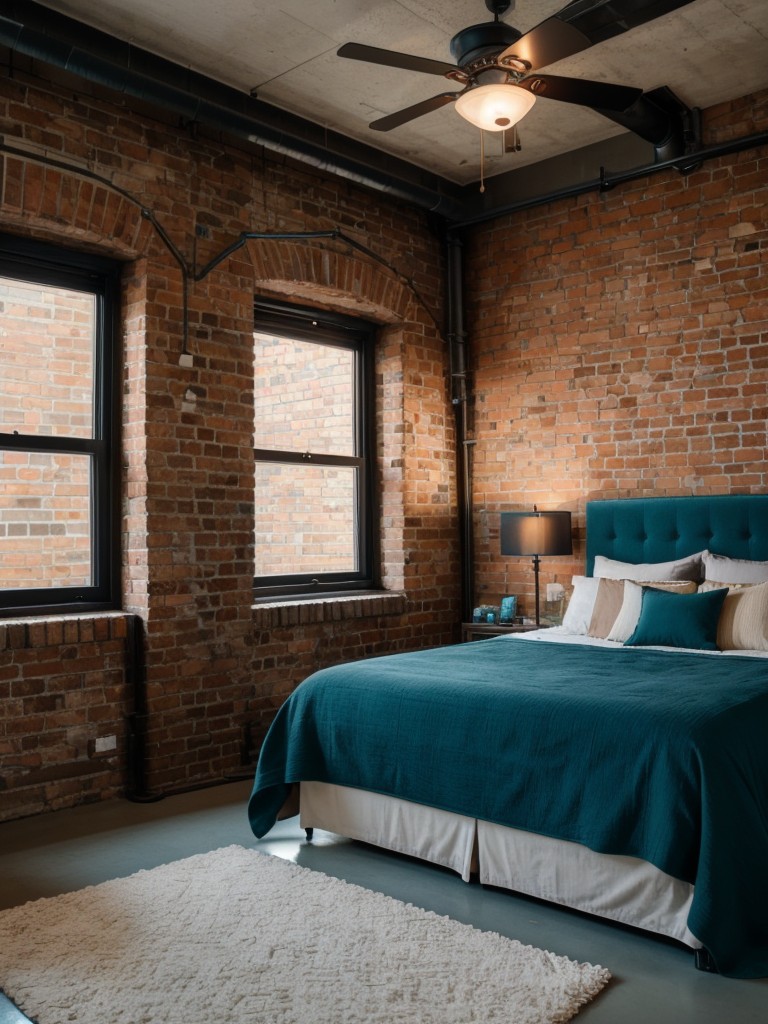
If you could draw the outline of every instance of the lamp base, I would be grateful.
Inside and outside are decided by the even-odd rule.
[[[533,561],[535,584],[535,618],[536,626],[540,627],[540,606],[539,583],[539,567],[540,559],[538,555],[534,555],[532,561]]]

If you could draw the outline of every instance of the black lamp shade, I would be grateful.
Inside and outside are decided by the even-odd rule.
[[[532,512],[501,512],[500,517],[500,550],[502,555],[523,556],[555,556],[572,554],[571,515],[570,511],[536,511]]]

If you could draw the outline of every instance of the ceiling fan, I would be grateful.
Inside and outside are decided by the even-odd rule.
[[[658,144],[669,129],[670,114],[679,114],[680,101],[659,95],[662,89],[646,95],[653,98],[649,102],[641,89],[601,82],[539,73],[539,69],[686,4],[692,0],[572,0],[563,9],[524,34],[499,20],[515,0],[485,0],[485,5],[494,17],[492,21],[467,27],[452,37],[450,48],[455,64],[352,42],[340,46],[337,56],[413,71],[442,76],[463,87],[457,92],[443,92],[372,122],[369,128],[386,132],[453,102],[460,116],[486,131],[504,131],[514,125],[528,112],[539,97],[590,107]]]

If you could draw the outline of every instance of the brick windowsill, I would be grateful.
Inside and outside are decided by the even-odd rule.
[[[272,601],[252,605],[252,620],[255,628],[265,629],[357,620],[384,615],[399,615],[405,613],[408,599],[403,591],[385,592],[378,591],[353,593],[337,596],[310,598],[288,602]],[[0,650],[27,649],[121,638],[126,636],[128,612],[116,611],[112,612],[95,612],[89,614],[0,619]]]
[[[347,593],[342,596],[320,597],[289,601],[271,601],[252,605],[254,626],[265,629],[289,626],[300,626],[335,621],[341,622],[375,616],[404,614],[407,603],[405,593],[400,591],[390,592],[375,592]]]
[[[126,637],[128,613],[116,611],[86,613],[74,615],[48,616],[0,619],[0,650],[18,650],[121,639]]]

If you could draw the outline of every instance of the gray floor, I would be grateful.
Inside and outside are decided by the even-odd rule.
[[[308,845],[296,819],[281,823],[261,843],[251,835],[245,813],[249,784],[234,783],[145,804],[118,801],[74,809],[0,825],[0,909],[68,891],[233,843],[254,847],[487,930],[495,931],[572,958],[606,966],[614,977],[609,987],[576,1018],[589,1024],[766,1024],[768,1020],[768,981],[734,981],[694,970],[691,953],[671,943],[543,904],[464,882],[448,872],[317,831]],[[26,1018],[0,996],[0,1024],[26,1024]]]

